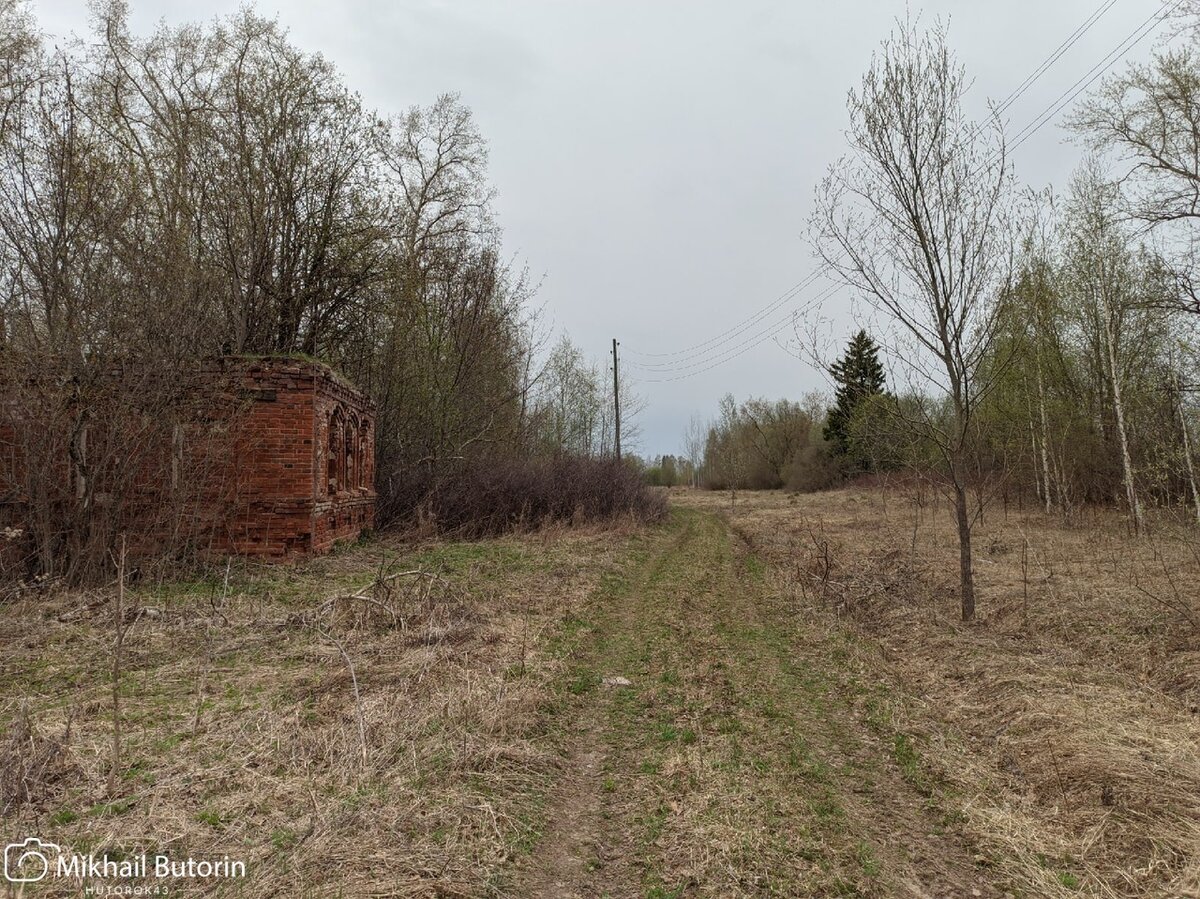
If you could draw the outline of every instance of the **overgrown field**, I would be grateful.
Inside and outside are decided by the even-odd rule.
[[[1200,892],[1200,644],[1195,624],[1200,567],[1193,533],[1164,526],[1137,541],[1105,514],[1071,525],[1028,511],[989,509],[976,531],[981,621],[966,627],[957,618],[955,530],[945,506],[896,491],[857,489],[809,495],[716,493],[673,491],[671,519],[659,525],[561,529],[477,542],[406,543],[381,538],[296,567],[218,566],[203,583],[133,583],[125,593],[121,655],[116,657],[115,591],[24,593],[0,606],[0,831],[4,843],[31,836],[118,860],[146,852],[246,861],[246,878],[175,883],[173,896],[787,896],[1176,897]],[[79,883],[44,881],[23,895],[79,895]]]

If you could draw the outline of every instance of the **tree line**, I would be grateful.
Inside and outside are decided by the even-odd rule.
[[[453,94],[393,115],[368,108],[326,58],[297,48],[279,23],[247,9],[209,23],[158,27],[147,36],[133,34],[122,2],[96,5],[90,35],[57,45],[46,39],[22,0],[0,0],[0,351],[19,451],[32,462],[18,492],[39,511],[30,519],[44,569],[56,555],[104,560],[139,478],[160,461],[180,399],[179,376],[200,360],[225,355],[304,355],[331,363],[368,393],[377,405],[376,471],[382,524],[413,517],[445,481],[484,461],[566,453],[600,457],[607,450],[606,424],[564,421],[562,393],[580,389],[563,370],[578,365],[561,345],[543,366],[545,336],[532,301],[536,285],[504,250],[487,171],[487,144],[468,108]],[[69,457],[94,496],[77,496],[58,461]],[[107,444],[98,434],[98,421],[110,424]]]

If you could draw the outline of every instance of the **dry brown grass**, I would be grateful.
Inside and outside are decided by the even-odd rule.
[[[741,494],[731,512],[728,494],[689,494],[683,502],[725,511],[757,552],[774,564],[781,590],[790,591],[798,608],[833,617],[860,636],[857,663],[898,689],[896,701],[863,710],[919,737],[922,765],[944,784],[943,797],[983,859],[1016,892],[1032,896],[1200,896],[1200,635],[1194,622],[1200,610],[1200,563],[1196,532],[1161,522],[1154,538],[1132,540],[1117,515],[1093,511],[1085,523],[1071,527],[1035,511],[988,509],[975,535],[981,621],[965,627],[957,616],[957,545],[950,511],[927,496],[924,509],[904,493],[853,489],[813,495]]]
[[[703,894],[956,895],[973,885],[1025,897],[1197,895],[1200,836],[1200,738],[1196,590],[1200,568],[1193,533],[1160,525],[1153,539],[1130,540],[1118,518],[1100,514],[1073,528],[1032,512],[989,510],[976,532],[981,621],[966,627],[958,620],[954,528],[946,510],[876,489],[803,496],[741,493],[731,513],[728,495],[672,491],[672,500],[727,515],[750,552],[709,516],[683,512],[655,531],[556,529],[481,543],[371,544],[292,568],[236,567],[191,584],[133,584],[128,593],[121,696],[123,742],[120,786],[110,794],[113,592],[24,594],[0,607],[0,840],[36,835],[78,851],[244,858],[249,874],[229,895],[525,895],[555,841],[571,864],[548,865],[550,883],[565,869],[597,887],[617,877],[631,889]],[[177,888],[176,895],[222,895],[221,883]],[[630,688],[605,688],[609,674],[632,679]],[[548,818],[563,832],[541,837]]]
[[[248,877],[234,886],[220,882],[177,884],[174,895],[473,895],[502,888],[496,873],[536,837],[539,804],[559,761],[547,737],[549,684],[561,665],[541,638],[600,578],[621,550],[627,529],[543,533],[482,543],[444,543],[415,548],[384,540],[294,568],[245,568],[214,572],[209,583],[133,585],[128,592],[121,695],[123,737],[120,787],[110,795],[112,591],[23,596],[0,607],[0,792],[2,842],[35,834],[78,852],[124,854],[142,851],[245,860]],[[41,895],[77,895],[79,885],[62,883]]]

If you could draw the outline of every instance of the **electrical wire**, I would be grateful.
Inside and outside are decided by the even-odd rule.
[[[786,325],[825,300],[843,286],[839,283],[834,283],[812,299],[801,308],[789,311],[787,315],[764,330],[735,347],[725,349],[722,356],[714,360],[704,360],[674,372],[660,372],[672,376],[659,378],[636,378],[637,383],[667,383],[687,379],[718,367],[757,347],[777,333]],[[697,370],[688,371],[689,367]]]
[[[626,350],[630,354],[646,358],[673,359],[680,356],[703,355],[718,344],[726,343],[757,323],[780,307],[817,279],[828,267],[814,272],[790,288],[774,301],[754,314],[749,318],[735,324],[732,331],[727,331],[701,342],[678,350],[662,353],[651,353],[635,350]],[[1012,105],[1106,13],[1116,4],[1117,0],[1106,0],[1057,47],[1050,54],[1031,74],[1000,103],[996,110],[997,114],[1001,113]]]
[[[1030,136],[1052,119],[1112,66],[1117,61],[1147,37],[1157,26],[1183,4],[1184,0],[1178,0],[1167,9],[1153,13],[1128,37],[1065,92],[1071,94],[1063,99],[1064,94],[1054,101],[1037,117],[1013,138],[1008,150],[1015,150]]]
[[[836,283],[807,304],[803,310],[791,310],[784,319],[733,348],[723,346],[796,296],[833,267],[826,263],[774,301],[731,331],[691,347],[670,353],[635,353],[640,356],[663,359],[672,358],[670,362],[648,363],[627,363],[641,369],[673,377],[638,379],[645,383],[662,383],[690,378],[720,366],[772,338],[786,325],[817,302],[828,297],[841,285]],[[1144,20],[1111,51],[1070,87],[1064,91],[1041,113],[1016,134],[1015,142],[1005,148],[1006,153],[1017,148],[1052,119],[1116,62],[1152,32],[1158,22],[1164,21],[1184,0],[1177,0],[1168,9],[1154,12]],[[1009,107],[1098,21],[1101,16],[1115,5],[1116,0],[1108,0],[1053,51],[1051,55],[997,107],[997,113]],[[991,170],[997,160],[986,162],[981,171]],[[694,361],[689,357],[703,357]]]

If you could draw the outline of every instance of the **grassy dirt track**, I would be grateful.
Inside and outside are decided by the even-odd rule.
[[[565,765],[548,807],[548,827],[512,888],[514,896],[991,896],[1000,894],[954,834],[953,822],[940,811],[904,737],[868,723],[862,711],[873,703],[872,688],[857,676],[844,639],[799,615],[770,588],[764,564],[711,512],[677,507],[668,526],[635,542],[623,571],[605,581],[560,636],[569,663],[564,673],[568,703],[562,712]]]

